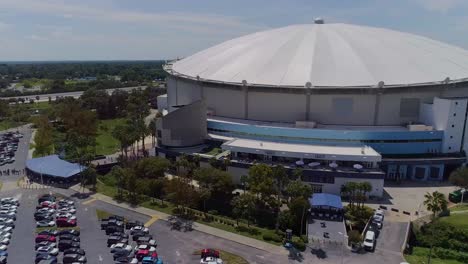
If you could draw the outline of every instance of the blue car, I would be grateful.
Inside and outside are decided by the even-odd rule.
[[[154,258],[150,256],[149,256],[142,258],[142,264],[163,264],[163,263],[162,259],[158,258]]]
[[[6,251],[2,251],[4,250],[0,251],[0,256],[4,256],[8,257],[8,252]]]

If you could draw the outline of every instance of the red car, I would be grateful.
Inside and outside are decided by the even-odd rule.
[[[139,249],[136,254],[136,258],[140,261],[145,257],[149,256],[157,259],[158,255],[156,251],[151,252],[147,249]]]
[[[35,239],[35,242],[38,243],[45,241],[52,242],[56,242],[56,238],[55,236],[45,235],[37,235]]]
[[[57,227],[74,227],[78,224],[77,223],[76,219],[69,219],[65,217],[64,217],[56,219],[56,223]]]
[[[45,201],[40,204],[42,208],[48,207],[49,208],[57,209],[57,204],[54,202],[49,201]]]
[[[201,252],[201,258],[203,258],[203,259],[207,257],[210,257],[219,258],[219,251],[212,249],[202,249]]]

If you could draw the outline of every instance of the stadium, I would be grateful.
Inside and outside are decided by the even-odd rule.
[[[171,154],[181,148],[192,147],[214,141],[222,142],[221,147],[235,163],[264,162],[304,167],[304,176],[322,192],[328,184],[338,188],[337,179],[379,179],[372,185],[381,186],[384,180],[443,180],[452,169],[466,161],[465,152],[467,144],[468,51],[424,37],[381,28],[343,24],[328,24],[318,18],[314,24],[294,25],[255,33],[230,40],[187,57],[167,64],[167,96],[161,100],[165,113],[158,126],[158,152]],[[378,196],[382,192],[377,190],[373,193]]]

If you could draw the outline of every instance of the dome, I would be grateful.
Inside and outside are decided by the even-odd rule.
[[[172,72],[194,78],[198,76],[203,80],[225,82],[241,84],[244,79],[248,84],[269,86],[304,87],[308,81],[315,87],[354,87],[358,86],[375,87],[382,81],[388,86],[401,86],[440,83],[448,77],[453,81],[461,81],[468,77],[468,51],[451,45],[420,36],[381,28],[343,24],[305,24],[284,27],[255,33],[230,40],[192,55],[176,62],[172,65]]]

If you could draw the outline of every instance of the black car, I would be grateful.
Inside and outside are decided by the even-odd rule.
[[[142,231],[137,231],[133,233],[132,237],[133,241],[137,241],[140,237],[151,237],[153,236],[149,235],[146,233]]]
[[[122,222],[124,222],[125,218],[124,220],[124,217],[116,215],[112,215],[107,219],[111,220],[112,219]]]
[[[60,242],[58,244],[58,249],[61,251],[63,251],[70,248],[80,248],[80,244],[79,242],[75,242],[70,240],[60,240]]]
[[[124,243],[126,244],[128,243],[128,239],[124,238],[123,238],[120,236],[109,236],[107,240],[107,246],[109,247],[114,244],[120,243]]]
[[[64,250],[64,255],[72,254],[85,255],[85,251],[83,249],[79,248],[71,248]]]
[[[114,261],[122,257],[126,257],[130,256],[133,252],[132,251],[120,250],[118,251],[117,251],[113,253],[113,257]]]
[[[74,229],[62,229],[64,230],[60,230],[58,233],[59,236],[68,234],[70,235],[79,236],[80,234],[80,230]]]
[[[135,259],[135,254],[136,253],[132,252],[126,256],[122,256],[117,258],[114,258],[115,263],[117,264],[122,263],[122,264],[125,263],[125,264],[130,263],[133,259],[134,257]]]
[[[108,220],[101,220],[101,230],[105,230],[107,228],[108,224]]]
[[[63,263],[65,264],[72,263],[86,263],[87,261],[86,257],[82,255],[74,254],[66,254],[68,255],[64,255],[63,259]]]
[[[80,237],[78,236],[76,236],[68,234],[63,234],[65,235],[60,235],[59,238],[60,242],[62,240],[69,240],[75,242],[80,242]]]
[[[38,254],[37,256],[36,254],[35,262],[36,264],[44,260],[52,260],[57,259],[56,257],[48,254]]]
[[[105,229],[106,235],[109,235],[116,232],[122,232],[123,234],[124,230],[123,226],[109,226]]]
[[[120,237],[128,239],[129,237],[130,236],[126,233],[122,232],[113,232],[113,233],[109,235],[114,236],[120,236]]]
[[[48,201],[55,202],[56,198],[57,197],[47,194],[44,195],[38,198],[38,204],[40,204],[45,201]]]
[[[43,221],[41,220],[49,221],[53,221],[54,219],[54,218],[51,214],[43,213],[35,213],[34,218],[37,221]]]
[[[38,233],[38,235],[46,235],[55,236],[59,235],[59,231],[50,229],[45,229],[47,230],[43,230]]]
[[[0,264],[7,264],[7,257],[5,256],[0,256]]]
[[[128,229],[130,229],[134,227],[135,226],[143,226],[144,224],[142,222],[138,221],[129,221],[125,224],[125,228]]]

